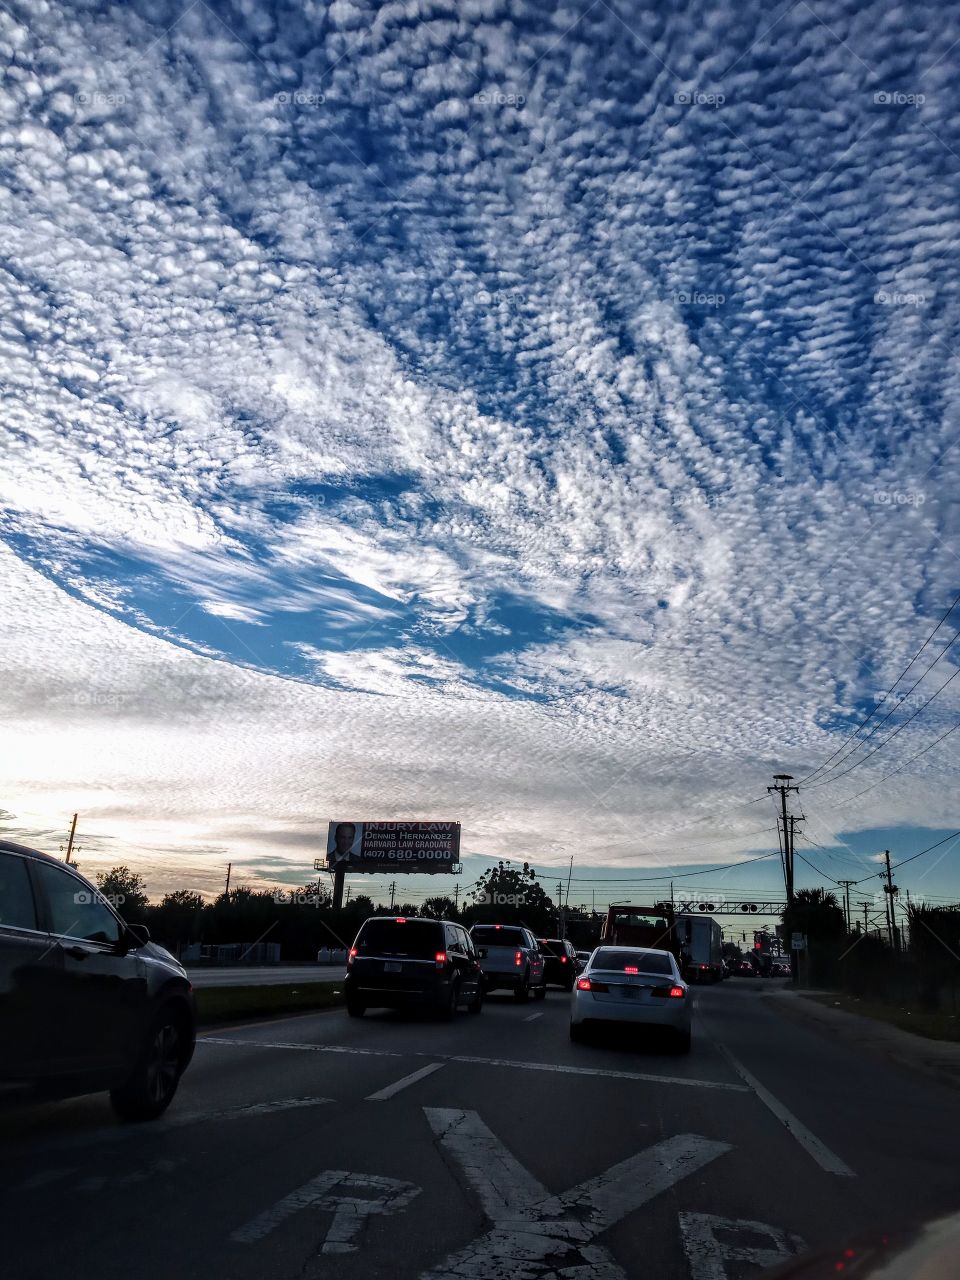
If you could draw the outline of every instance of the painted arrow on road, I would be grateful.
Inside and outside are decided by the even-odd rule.
[[[590,1243],[600,1234],[649,1201],[731,1149],[729,1144],[694,1135],[674,1136],[644,1150],[561,1195],[552,1195],[525,1169],[473,1111],[425,1108],[426,1116],[443,1149],[455,1159],[478,1196],[493,1228],[422,1275],[419,1280],[628,1280],[607,1249]]]

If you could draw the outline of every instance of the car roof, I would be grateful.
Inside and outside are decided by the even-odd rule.
[[[397,916],[393,917],[379,916],[371,916],[364,919],[363,925],[373,922],[382,923],[397,923],[401,922],[406,923],[412,922],[433,924],[440,925],[454,925],[458,922],[449,921],[442,919],[436,919],[432,917],[408,916]],[[458,927],[464,927],[460,924]]]
[[[0,840],[0,852],[10,852],[24,855],[62,867],[66,865],[62,860],[51,856],[33,848],[9,840]]]

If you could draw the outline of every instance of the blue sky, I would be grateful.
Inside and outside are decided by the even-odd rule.
[[[916,4],[684,5],[445,3],[9,5],[0,14],[6,60],[0,143],[4,400],[0,574],[9,608],[1,625],[5,829],[48,845],[80,809],[90,870],[125,858],[159,891],[186,883],[212,892],[232,856],[251,883],[304,878],[330,816],[461,820],[468,876],[499,856],[527,857],[551,876],[571,857],[600,877],[719,866],[776,848],[772,803],[756,801],[778,768],[803,778],[828,759],[899,674],[960,589],[956,480],[960,118],[955,111],[960,9]],[[811,861],[836,880],[887,845],[904,858],[960,826],[954,783],[960,734],[933,745],[960,717],[955,684],[868,758],[959,667],[952,645],[874,738],[800,793]],[[924,877],[928,893],[960,898],[955,857]],[[896,692],[904,693],[960,625],[958,609]],[[729,874],[743,887],[776,885],[777,858]]]

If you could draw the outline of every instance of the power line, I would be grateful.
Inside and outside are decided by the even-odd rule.
[[[882,706],[923,652],[960,601],[959,592],[929,635],[892,684],[884,693],[861,723],[853,732],[852,736],[856,737]],[[801,780],[800,785],[804,785],[823,771],[830,762],[844,750],[851,735],[847,734],[837,749],[819,766]],[[924,676],[947,650],[960,633],[959,629],[958,631],[937,658],[925,671]]]
[[[917,853],[894,864],[892,869],[896,869],[913,861],[938,848],[950,840],[960,836],[960,829],[945,837],[936,843]],[[873,878],[876,874],[883,875],[881,872],[870,876],[863,877],[858,883],[862,883],[867,880]]]
[[[872,784],[851,796],[835,802],[841,806],[845,805],[874,789],[888,779],[901,771],[913,761],[931,750],[947,737],[960,729],[960,720],[954,726],[942,734],[926,747],[917,752],[896,768],[889,772]]]

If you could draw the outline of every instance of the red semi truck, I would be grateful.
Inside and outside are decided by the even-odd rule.
[[[651,906],[614,904],[609,907],[601,938],[602,944],[642,947],[672,951],[679,963],[681,959],[680,944],[676,931],[674,910],[670,902],[660,902]]]

